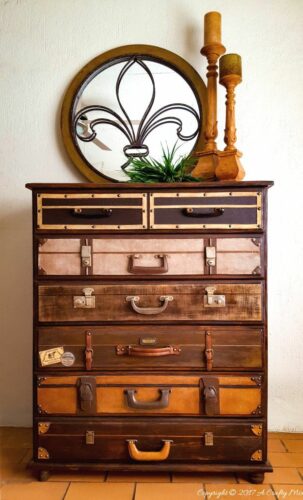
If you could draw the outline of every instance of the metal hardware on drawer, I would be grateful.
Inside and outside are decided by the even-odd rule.
[[[39,422],[38,425],[38,434],[41,435],[47,433],[50,427],[51,423],[49,422]]]
[[[262,461],[262,451],[263,450],[259,449],[257,450],[251,455],[250,460],[253,461]]]
[[[157,343],[157,339],[154,337],[143,337],[145,338],[140,338],[139,343],[142,345],[153,345]]]
[[[85,309],[91,308],[95,308],[95,296],[92,296],[93,291],[94,293],[94,288],[83,288],[82,291],[84,295],[85,296],[74,296],[73,299],[73,304],[74,308],[87,308]]]
[[[251,425],[251,431],[257,436],[262,436],[262,432],[263,428],[262,424],[257,424],[259,425]]]
[[[204,437],[204,442],[205,446],[212,446],[214,445],[213,438],[213,433],[211,432],[205,432]]]
[[[170,302],[174,300],[174,296],[160,296],[159,298],[160,302],[164,302],[161,306],[157,307],[141,307],[136,304],[140,301],[140,296],[127,296],[125,300],[127,301],[125,302],[130,302],[132,308],[136,313],[146,315],[154,315],[159,314],[165,311],[166,310],[169,303]]]
[[[215,295],[216,287],[211,286],[205,288],[206,295],[204,297],[204,306],[207,307],[225,307],[226,303],[225,295]]]
[[[83,245],[81,248],[81,263],[82,267],[91,267],[91,246],[87,245]]]
[[[86,431],[86,443],[87,445],[91,445],[95,444],[95,435],[94,431]]]
[[[38,450],[38,459],[48,460],[50,458],[49,453],[45,448],[41,447],[39,447]]]
[[[208,246],[207,248],[206,246],[206,262],[209,267],[212,267],[216,265],[216,248],[212,246]]]

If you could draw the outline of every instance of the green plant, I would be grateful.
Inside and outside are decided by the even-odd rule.
[[[166,146],[166,150],[162,145],[162,161],[159,161],[153,158],[144,157],[138,158],[133,158],[128,166],[125,170],[125,172],[130,178],[130,182],[152,183],[171,182],[177,182],[192,181],[194,182],[202,180],[192,176],[188,173],[189,169],[193,167],[196,160],[189,156],[180,157],[175,161],[175,156],[178,149],[179,149],[175,143],[171,151]]]

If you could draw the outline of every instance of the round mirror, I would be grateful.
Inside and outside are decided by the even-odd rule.
[[[163,150],[171,150],[177,145],[177,157],[192,154],[201,149],[203,144],[203,137],[202,133],[206,94],[205,85],[196,71],[184,60],[172,52],[152,46],[138,45],[132,46],[120,47],[99,56],[89,63],[80,71],[71,84],[65,96],[62,111],[62,131],[65,147],[73,162],[88,179],[95,182],[118,181],[130,180],[125,171],[132,159],[149,156],[161,161]]]

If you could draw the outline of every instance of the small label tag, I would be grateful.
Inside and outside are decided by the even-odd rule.
[[[147,337],[143,338],[140,338],[140,344],[143,345],[152,345],[157,343],[157,339],[153,337]]]
[[[61,359],[61,363],[65,366],[71,366],[73,365],[75,361],[75,357],[73,353],[70,352],[66,352],[62,355]]]
[[[61,359],[64,352],[64,348],[62,347],[58,347],[54,348],[42,351],[39,351],[39,355],[41,364],[41,366],[44,366],[56,364],[61,362]]]

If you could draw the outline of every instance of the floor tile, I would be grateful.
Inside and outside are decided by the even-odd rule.
[[[287,451],[285,447],[280,439],[269,439],[268,442],[268,451],[271,452],[285,452]]]
[[[33,481],[33,475],[31,471],[27,469],[26,464],[8,464],[0,466],[0,480],[2,483],[9,482],[13,482],[17,481],[26,482]]]
[[[234,474],[220,473],[174,473],[172,476],[172,481],[175,483],[216,483],[225,483],[231,484],[238,483]]]
[[[226,485],[219,484],[221,485],[206,484],[205,487],[208,499],[213,500],[232,500],[230,499],[243,500],[244,498],[259,497],[257,498],[264,497],[262,498],[269,497],[273,499],[273,491],[269,485],[257,484],[250,484],[252,485],[244,484],[237,484],[233,485],[225,484]]]
[[[62,500],[68,487],[68,483],[49,483],[31,482],[29,483],[22,484],[22,490],[20,484],[8,484],[4,486],[1,491],[1,500],[58,500]]]
[[[272,473],[265,473],[264,481],[263,484],[269,484],[273,483],[282,484],[302,484],[301,478],[296,468],[292,468],[276,467]],[[250,483],[247,477],[238,475],[238,481],[241,483]]]
[[[303,496],[303,488],[302,486],[294,485],[293,486],[280,484],[272,484],[276,497],[279,499],[284,499],[295,500],[299,499],[302,500]]]
[[[71,471],[67,473],[50,473],[50,477],[49,477],[48,481],[53,482],[59,482],[63,481],[72,482],[90,482],[97,483],[104,482],[105,478],[105,473],[102,473],[76,472]]]
[[[270,439],[285,439],[290,440],[288,439],[294,440],[298,440],[303,439],[303,433],[299,433],[293,432],[294,433],[280,432],[269,432],[268,437]]]
[[[138,483],[136,486],[136,491],[135,500],[198,500],[204,498],[204,489],[202,484],[182,483],[146,484]]]
[[[283,442],[289,452],[294,452],[296,453],[301,452],[302,454],[303,450],[303,439],[301,440],[291,440],[283,439]]]
[[[137,482],[146,483],[157,483],[170,482],[170,473],[141,473],[139,472],[135,473],[129,472],[131,473],[125,472],[109,472],[105,482],[123,482],[127,483],[131,482],[133,483]]]
[[[270,453],[269,456],[269,460],[271,463],[273,467],[303,467],[303,453]]]
[[[125,483],[99,483],[101,484],[93,483],[82,483],[71,483],[64,500],[133,500],[135,484]]]

